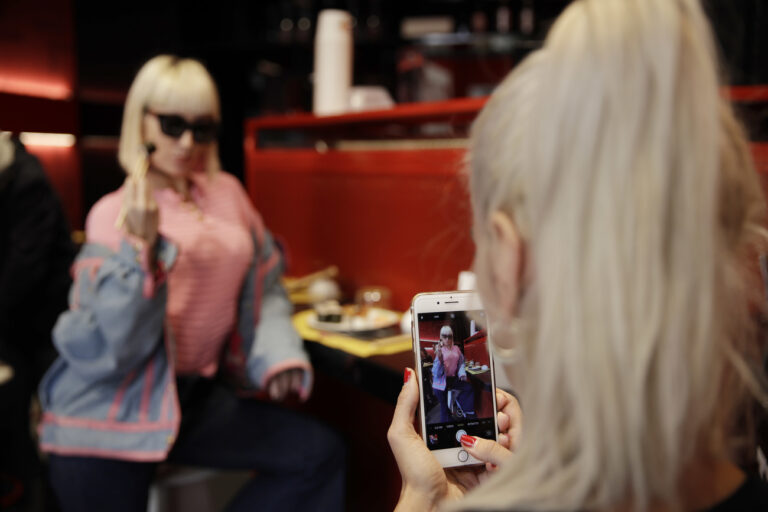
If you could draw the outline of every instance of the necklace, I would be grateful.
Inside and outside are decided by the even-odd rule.
[[[204,220],[204,213],[196,203],[192,199],[188,199],[181,202],[184,208],[188,210],[191,213],[196,216],[197,220],[200,221]]]

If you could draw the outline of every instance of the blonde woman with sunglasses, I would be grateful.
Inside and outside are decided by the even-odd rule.
[[[149,487],[158,463],[164,461],[225,469],[254,470],[258,473],[233,500],[229,510],[339,510],[344,504],[344,448],[336,435],[315,421],[269,403],[293,394],[306,401],[312,387],[312,369],[290,319],[292,307],[280,284],[282,256],[238,180],[220,169],[216,139],[220,118],[219,98],[212,78],[199,61],[164,55],[149,60],[138,73],[126,100],[118,157],[128,176],[123,187],[98,201],[86,220],[87,242],[74,264],[75,281],[70,296],[70,310],[61,315],[52,335],[60,356],[39,387],[44,414],[40,430],[40,447],[49,455],[52,484],[64,511],[86,510],[145,511]],[[260,393],[261,401],[246,397]]]
[[[766,405],[766,395],[752,371],[758,350],[750,308],[761,302],[759,282],[750,271],[758,247],[764,247],[764,201],[743,134],[721,92],[711,31],[698,0],[575,0],[556,21],[543,47],[524,60],[497,89],[472,127],[468,164],[476,245],[475,266],[497,358],[496,368],[506,373],[519,394],[524,413],[521,421],[513,398],[499,391],[500,443],[468,437],[461,442],[473,456],[488,463],[485,467],[443,472],[412,427],[419,382],[411,378],[404,384],[388,437],[404,481],[398,510],[615,511],[768,511],[767,484],[745,473],[733,462],[737,419],[746,409],[747,390]]]

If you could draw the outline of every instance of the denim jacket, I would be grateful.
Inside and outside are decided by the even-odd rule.
[[[175,378],[172,335],[166,327],[165,308],[168,289],[163,277],[173,264],[178,250],[161,236],[157,250],[158,271],[153,275],[146,274],[141,252],[126,240],[122,241],[118,252],[94,243],[84,245],[74,265],[75,281],[70,292],[70,309],[61,315],[54,329],[53,338],[60,355],[44,377],[39,389],[43,415],[39,430],[41,450],[64,455],[90,456],[139,461],[157,461],[165,459],[175,440],[181,420]],[[271,377],[283,370],[297,367],[305,369],[302,395],[308,395],[312,378],[311,368],[301,342],[291,323],[292,306],[280,284],[282,261],[269,232],[252,233],[257,250],[240,293],[236,326],[225,348],[220,369],[245,393],[261,390]]]

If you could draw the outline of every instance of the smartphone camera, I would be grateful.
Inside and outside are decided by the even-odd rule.
[[[420,425],[424,442],[443,468],[480,463],[470,457],[460,444],[461,434],[494,439],[497,429],[493,371],[486,331],[474,321],[474,316],[482,311],[479,298],[475,292],[450,292],[436,297],[432,294],[417,295],[412,302],[412,311],[417,320],[412,327],[416,367],[420,377]]]

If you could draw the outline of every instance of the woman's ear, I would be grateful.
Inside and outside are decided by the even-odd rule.
[[[505,212],[495,211],[489,218],[491,236],[490,255],[490,261],[500,310],[512,314],[516,311],[517,305],[525,263],[524,258],[524,242],[514,221]]]

